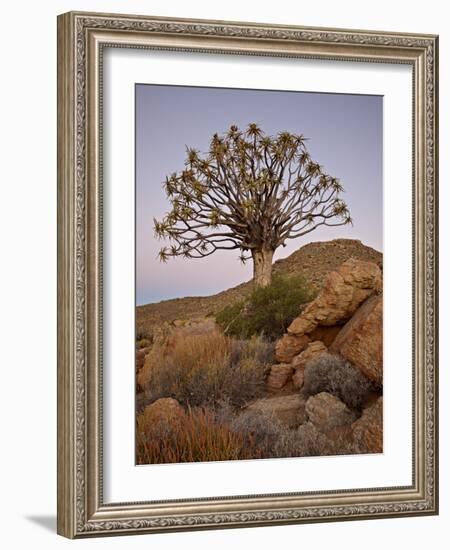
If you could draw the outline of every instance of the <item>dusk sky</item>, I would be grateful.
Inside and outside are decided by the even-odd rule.
[[[138,84],[136,88],[136,301],[138,305],[179,297],[209,295],[234,286],[252,278],[252,262],[242,265],[239,260],[239,251],[219,251],[205,259],[171,259],[166,263],[160,263],[157,257],[158,251],[166,242],[156,240],[153,231],[153,218],[161,219],[170,207],[163,188],[165,176],[183,169],[187,146],[206,152],[213,133],[225,133],[233,123],[242,129],[252,122],[256,122],[266,134],[273,135],[281,131],[303,134],[308,138],[307,147],[313,160],[322,165],[325,172],[340,179],[345,191],[343,197],[349,208],[354,225],[350,226],[320,228],[298,239],[289,241],[275,253],[275,260],[287,256],[309,242],[346,238],[359,239],[365,244],[382,252],[382,117],[382,96],[377,96],[191,87]]]

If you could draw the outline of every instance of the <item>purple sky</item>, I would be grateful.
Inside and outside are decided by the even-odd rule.
[[[276,250],[275,259],[285,257],[308,242],[330,240],[336,238],[354,238],[381,251],[382,247],[382,96],[376,96],[169,86],[138,84],[136,88],[136,300],[138,305],[176,297],[210,295],[250,279],[252,275],[251,261],[244,266],[238,261],[239,251],[219,251],[205,259],[171,259],[165,264],[159,262],[157,254],[164,242],[156,240],[153,233],[153,217],[161,219],[170,208],[162,186],[165,176],[184,168],[186,145],[206,152],[212,134],[225,132],[232,123],[244,129],[250,122],[257,122],[264,132],[271,135],[283,131],[303,134],[309,138],[307,146],[312,158],[323,166],[325,172],[340,179],[345,189],[344,199],[348,205],[354,222],[353,226],[320,228],[298,239],[288,241],[286,247]]]

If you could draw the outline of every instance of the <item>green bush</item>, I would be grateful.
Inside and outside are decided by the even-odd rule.
[[[294,318],[298,316],[301,306],[313,298],[313,293],[302,276],[287,277],[278,275],[273,277],[271,285],[265,288],[255,288],[247,300],[227,306],[216,315],[216,321],[221,327],[225,333],[238,338],[248,339],[254,335],[260,335],[270,340],[276,339],[286,332],[287,328]]]

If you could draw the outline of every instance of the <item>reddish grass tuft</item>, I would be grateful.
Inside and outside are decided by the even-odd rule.
[[[137,417],[137,464],[172,463],[235,460],[241,459],[260,458],[260,452],[250,435],[232,432],[228,425],[217,421],[214,414],[209,409],[188,409],[186,414],[174,423],[163,422],[147,425],[143,413]]]

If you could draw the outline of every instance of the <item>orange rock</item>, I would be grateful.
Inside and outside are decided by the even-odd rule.
[[[308,336],[303,335],[299,336],[289,334],[285,334],[282,338],[277,341],[275,349],[275,355],[277,360],[282,363],[287,363],[291,362],[293,358],[306,348],[310,340]]]
[[[322,392],[309,398],[306,403],[306,413],[310,421],[320,432],[327,433],[336,428],[349,425],[355,420],[355,413],[350,410],[346,405],[335,396],[326,392]]]
[[[183,418],[185,416],[185,412],[183,408],[177,400],[172,398],[161,398],[151,404],[146,406],[142,414],[143,422],[144,426],[152,427],[158,424],[165,423],[172,424]]]
[[[354,443],[360,453],[379,453],[383,452],[383,398],[380,396],[376,402],[363,411],[362,415],[358,420],[354,422],[352,426]]]
[[[319,326],[333,326],[349,319],[363,301],[382,288],[382,276],[380,268],[375,263],[351,259],[343,263],[338,269],[328,274],[323,287],[319,294],[291,324],[288,328],[288,333],[292,335],[302,335],[310,333]]]
[[[292,378],[295,387],[299,389],[303,386],[304,378],[304,371],[306,364],[310,361],[318,358],[323,354],[328,352],[327,347],[320,341],[316,341],[309,343],[305,350],[295,357],[292,362],[292,366],[295,372]]]
[[[300,354],[295,357],[292,362],[292,366],[294,369],[303,368],[306,364],[309,361],[317,358],[328,351],[326,346],[320,341],[311,341],[307,346]]]
[[[359,369],[370,379],[379,384],[382,384],[383,378],[383,307],[382,296],[372,296],[362,305],[342,329],[331,346],[330,350],[338,353]]]
[[[325,346],[330,347],[339,332],[342,328],[342,323],[341,325],[329,326],[319,326],[310,333],[308,335],[312,341],[319,341],[324,342]]]
[[[283,364],[277,364],[272,366],[268,377],[266,381],[267,386],[269,390],[277,390],[283,388],[291,379],[294,371],[293,367],[289,364],[281,363]]]
[[[283,424],[291,428],[297,427],[305,421],[305,398],[299,394],[294,394],[290,395],[281,396],[259,399],[248,406],[245,410],[263,414],[270,416],[273,416]]]

